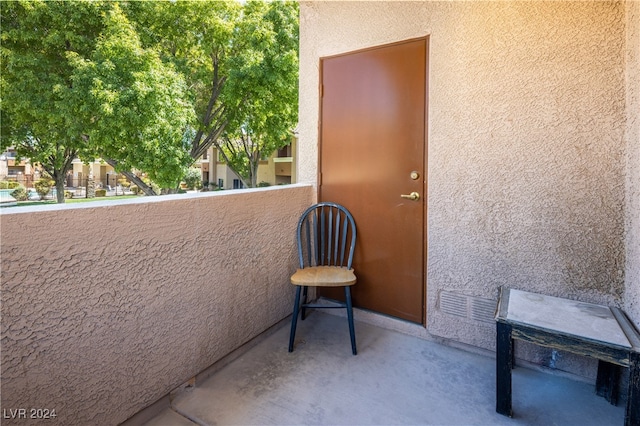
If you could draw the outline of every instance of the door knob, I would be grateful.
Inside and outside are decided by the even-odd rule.
[[[420,199],[420,196],[418,192],[412,192],[409,194],[401,194],[401,197],[404,198],[409,199],[413,201],[416,201]]]

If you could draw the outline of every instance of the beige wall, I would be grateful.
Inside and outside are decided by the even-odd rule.
[[[627,38],[627,114],[627,180],[627,235],[625,305],[626,311],[635,319],[636,325],[640,325],[640,82],[640,2],[627,2],[627,21],[628,25]]]
[[[257,172],[257,181],[256,179],[257,184],[264,182],[270,183],[271,185],[275,184],[275,170],[272,163],[268,161],[260,161]]]
[[[94,181],[100,182],[106,179],[107,174],[114,171],[113,167],[105,163],[100,160],[96,160],[88,164],[84,164],[79,160],[73,162],[73,174],[74,178],[78,178],[79,174],[82,174],[83,178],[87,178],[91,172],[93,175]]]
[[[288,277],[295,269],[295,225],[300,213],[310,204],[314,193],[310,186],[294,185],[285,187],[169,196],[150,199],[54,206],[31,213],[20,207],[3,209],[0,216],[2,231],[1,252],[2,365],[1,408],[55,408],[58,425],[96,425],[119,424],[291,313],[293,293]],[[12,422],[3,418],[2,424],[30,424],[23,420]]]
[[[274,164],[274,160],[277,156],[277,151],[274,151],[266,161],[259,161],[257,183],[266,182],[272,185],[296,183],[295,174],[295,170],[293,174],[291,168],[291,162],[283,164]],[[209,174],[209,181],[218,184],[218,178],[224,179],[224,189],[233,189],[233,179],[238,179],[237,175],[224,163],[217,161],[218,155],[218,151],[215,147],[211,147],[208,152],[209,169],[215,172]],[[293,158],[295,158],[296,144],[296,139],[294,138],[291,143]],[[285,174],[291,178],[286,179]],[[284,173],[281,169],[285,168]],[[282,174],[282,177],[277,176]]]
[[[494,347],[494,325],[444,314],[438,307],[442,290],[463,296],[496,300],[501,285],[587,301],[626,307],[640,325],[638,247],[640,223],[638,216],[638,89],[625,77],[638,77],[638,39],[638,6],[616,2],[301,2],[301,26],[299,182],[316,183],[319,103],[318,95],[319,61],[322,57],[417,37],[429,36],[428,209],[428,332],[490,349]],[[626,263],[628,284],[625,288],[625,250],[637,258]],[[630,230],[625,247],[625,220]],[[625,187],[631,196],[625,205]]]

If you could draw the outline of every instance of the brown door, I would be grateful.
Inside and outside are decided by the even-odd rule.
[[[420,323],[425,321],[426,183],[426,147],[427,39],[419,39],[321,59],[321,78],[322,82],[319,200],[338,202],[348,208],[355,218],[358,235],[354,265],[358,282],[352,289],[355,306]],[[323,290],[323,296],[340,298],[340,292]],[[412,193],[420,195],[418,200],[400,197]]]

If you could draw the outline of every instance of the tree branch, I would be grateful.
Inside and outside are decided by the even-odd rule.
[[[130,171],[119,171],[124,175],[132,182],[138,186],[144,193],[145,195],[149,196],[153,196],[157,195],[150,186],[145,183],[142,179]],[[110,159],[106,159],[105,162],[110,165],[115,169],[117,169],[118,163],[116,160]]]
[[[213,72],[211,92],[207,108],[202,117],[202,128],[198,129],[191,145],[190,155],[194,161],[203,156],[204,154],[220,136],[226,127],[228,120],[223,119],[225,109],[224,105],[220,105],[216,108],[215,106],[217,102],[227,78],[227,76],[219,77],[219,61],[216,53],[212,53],[211,58],[213,65]],[[211,124],[214,120],[220,122],[219,124],[210,129]],[[204,139],[202,139],[206,131],[207,135]]]

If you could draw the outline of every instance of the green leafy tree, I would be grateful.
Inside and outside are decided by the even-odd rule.
[[[164,64],[155,50],[143,48],[135,30],[116,2],[105,17],[105,27],[89,60],[73,53],[68,55],[74,71],[73,80],[76,103],[82,107],[80,112],[89,149],[114,167],[117,171],[126,172],[136,169],[146,172],[150,179],[163,188],[176,188],[191,161],[183,142],[183,136],[193,118],[193,108],[186,100],[186,83],[170,64]],[[149,194],[151,188],[140,180],[132,179]]]
[[[258,160],[289,142],[289,132],[297,120],[298,10],[295,2],[248,2],[243,6],[238,1],[100,2],[33,1],[0,2],[2,51],[0,80],[2,123],[1,147],[13,145],[20,155],[40,164],[56,183],[59,202],[64,202],[64,180],[74,158],[92,159],[99,156],[150,195],[155,193],[151,184],[133,174],[132,168],[144,172],[155,182],[165,187],[175,187],[187,169],[214,144],[247,186],[254,186]],[[233,151],[241,143],[242,149]]]
[[[172,63],[187,81],[196,116],[188,142],[190,155],[195,163],[213,144],[220,151],[231,169],[242,178],[246,186],[256,186],[258,160],[290,142],[291,132],[297,121],[298,97],[298,7],[296,2],[274,2],[250,1],[241,6],[238,1],[131,2],[127,4],[127,14],[136,25],[144,45],[159,50],[164,61]]]
[[[72,167],[72,160],[85,151],[85,142],[74,118],[77,109],[69,100],[72,89],[72,68],[67,59],[67,53],[74,52],[83,56],[89,55],[94,48],[96,35],[102,27],[100,16],[103,5],[99,3],[81,2],[72,5],[62,2],[29,1],[25,2],[0,2],[1,27],[0,32],[0,79],[1,115],[0,148],[14,146],[19,156],[31,159],[31,163],[38,163],[55,182],[57,190],[57,202],[64,202],[64,183],[66,174]]]
[[[256,187],[259,161],[273,152],[289,144],[297,121],[298,101],[298,55],[299,35],[297,2],[272,2],[250,1],[245,4],[243,17],[235,29],[232,48],[233,53],[228,60],[229,77],[222,95],[222,101],[226,109],[228,122],[223,135],[213,143],[221,152],[230,168],[243,180],[245,186]]]
[[[73,159],[101,157],[119,171],[128,175],[149,195],[155,192],[131,172],[133,168],[147,173],[151,179],[166,187],[176,187],[191,159],[185,151],[183,135],[193,117],[191,102],[185,102],[186,86],[181,76],[152,50],[143,48],[136,32],[115,2],[47,2],[35,1],[0,2],[2,53],[0,80],[2,120],[1,147],[14,146],[18,154],[40,164],[56,183],[58,203],[64,202],[64,181]]]
[[[188,169],[184,177],[184,181],[187,188],[194,189],[199,189],[202,183],[201,180],[201,173],[199,168],[192,167]]]
[[[171,64],[183,75],[189,89],[188,98],[196,113],[186,143],[193,163],[199,159],[223,133],[228,121],[226,113],[227,107],[221,101],[220,97],[228,77],[229,71],[227,62],[235,26],[240,18],[242,6],[238,1],[225,1],[134,2],[127,3],[127,14],[136,25],[143,44],[160,52],[163,61]]]

